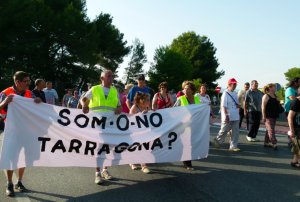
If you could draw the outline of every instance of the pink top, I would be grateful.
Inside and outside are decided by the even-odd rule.
[[[123,98],[122,103],[123,101],[123,105],[122,112],[127,113],[131,112],[130,111],[126,103],[127,95],[124,95]]]

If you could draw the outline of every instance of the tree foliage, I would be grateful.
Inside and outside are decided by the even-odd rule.
[[[174,39],[171,45],[171,49],[175,50],[180,53],[186,56],[189,60],[193,66],[193,70],[192,79],[202,78],[203,82],[207,84],[209,87],[214,88],[218,85],[212,82],[214,82],[222,77],[226,73],[222,69],[219,73],[217,70],[219,64],[217,59],[215,55],[217,50],[212,43],[206,36],[202,36],[198,35],[194,32],[186,32],[179,36],[178,38]]]
[[[87,83],[99,83],[100,74],[103,68],[112,70],[114,73],[122,61],[123,63],[123,57],[128,54],[130,49],[126,45],[127,42],[123,40],[123,35],[112,23],[112,17],[108,14],[101,13],[95,20],[91,22],[86,14],[85,0],[3,0],[0,4],[0,84],[1,90],[12,85],[12,77],[15,72],[21,70],[30,74],[32,80],[41,78],[47,81],[51,80],[59,93],[63,93],[65,88],[69,88],[75,85],[82,87]]]
[[[151,88],[156,89],[161,82],[166,81],[168,84],[170,89],[174,89],[177,91],[182,90],[181,86],[183,81],[188,80],[192,77],[193,68],[188,58],[182,54],[178,52],[167,47],[160,47],[155,50],[154,60],[154,64],[152,64],[148,73],[150,84],[149,84]]]
[[[289,83],[294,77],[299,77],[300,79],[300,68],[294,67],[295,68],[287,69],[289,70],[285,73],[284,74],[286,78],[286,79]],[[288,82],[286,86],[290,85],[289,84]]]
[[[281,88],[277,93],[277,95],[280,100],[284,100],[285,102],[285,90],[283,86],[281,86]]]
[[[138,74],[142,74],[144,73],[143,66],[147,61],[147,56],[145,53],[145,45],[140,40],[136,38],[133,42],[133,44],[130,56],[130,60],[128,64],[128,67],[125,68],[125,78],[126,84],[132,83],[136,83],[136,79]]]

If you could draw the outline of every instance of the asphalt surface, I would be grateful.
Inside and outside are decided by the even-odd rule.
[[[290,152],[291,148],[287,146],[287,140],[286,135],[277,135],[279,150],[276,151],[271,148],[267,148],[263,147],[263,142],[246,142],[246,132],[240,131],[239,147],[242,152],[237,152],[229,151],[229,135],[221,146],[221,149],[216,149],[213,144],[210,148],[208,158],[195,161],[193,161],[194,171],[190,171],[183,168],[181,162],[154,164],[148,164],[151,174],[143,174],[140,169],[134,171],[127,165],[109,167],[109,171],[116,179],[109,181],[104,181],[103,185],[98,185],[94,184],[94,168],[88,168],[73,167],[57,168],[36,167],[26,168],[23,183],[29,190],[26,194],[16,193],[15,197],[7,197],[5,194],[5,183],[6,181],[5,172],[0,171],[0,201],[97,201],[118,201],[116,202],[128,201],[132,202],[139,201],[219,201],[225,202],[240,201],[254,201],[258,202],[263,201],[300,201],[300,191],[299,187],[300,177],[300,169],[292,168],[290,164],[293,154]],[[211,131],[211,140],[216,137],[219,127],[217,126],[212,126]],[[261,131],[257,137],[263,141],[264,135]],[[4,134],[0,134],[1,141]]]
[[[282,114],[279,114],[279,118],[275,121],[280,122],[287,122],[287,119],[284,113],[280,113]],[[218,113],[220,109],[220,106],[218,105],[214,106],[212,106],[213,110],[213,114],[217,116],[220,115]],[[245,120],[245,117],[244,118]]]

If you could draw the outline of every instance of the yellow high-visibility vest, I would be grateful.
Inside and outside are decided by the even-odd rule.
[[[189,103],[186,97],[187,96],[181,96],[179,97],[181,102],[181,106],[189,105]],[[200,104],[200,98],[196,96],[194,96],[195,105],[196,104]]]
[[[116,89],[112,87],[110,87],[110,91],[106,99],[102,88],[101,85],[97,85],[97,86],[92,87],[93,98],[90,100],[89,105],[89,109],[95,111],[115,111],[117,107],[118,101],[118,94]]]

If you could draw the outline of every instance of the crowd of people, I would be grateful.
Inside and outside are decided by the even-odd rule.
[[[228,84],[227,89],[223,92],[220,103],[221,119],[221,128],[214,140],[215,147],[219,149],[228,133],[231,134],[229,151],[241,151],[238,147],[239,137],[239,132],[242,122],[245,116],[248,133],[246,138],[250,142],[256,142],[260,141],[257,136],[261,118],[267,128],[264,140],[264,147],[271,148],[275,150],[279,149],[275,133],[275,125],[280,113],[285,112],[290,129],[289,136],[294,156],[291,166],[300,168],[298,161],[300,153],[299,145],[300,135],[300,97],[297,90],[300,86],[300,79],[296,77],[291,82],[285,93],[285,105],[284,110],[281,106],[278,98],[275,93],[276,89],[275,84],[269,84],[264,87],[262,93],[258,88],[258,82],[254,79],[251,84],[245,83],[244,88],[236,94],[237,81],[233,78],[228,80]],[[157,92],[148,86],[148,82],[143,74],[137,75],[137,85],[131,84],[127,84],[124,89],[117,90],[113,85],[114,73],[108,70],[101,72],[101,85],[88,84],[88,90],[82,94],[77,88],[67,90],[61,101],[62,107],[76,108],[81,110],[85,114],[91,111],[112,111],[116,114],[125,113],[131,114],[144,113],[151,111],[162,110],[167,108],[184,106],[194,104],[208,104],[210,108],[210,113],[208,118],[213,119],[213,115],[212,104],[216,105],[217,100],[215,95],[211,98],[207,93],[207,85],[203,84],[197,90],[195,84],[191,81],[184,81],[182,84],[182,90],[176,94],[175,90],[170,90],[167,82],[163,82],[159,84]],[[57,92],[53,89],[52,82],[39,79],[35,80],[35,88],[29,92],[30,77],[27,73],[20,71],[15,73],[14,78],[14,85],[2,91],[0,95],[0,108],[2,117],[5,122],[9,103],[13,100],[13,95],[18,95],[34,99],[35,103],[59,104],[59,98]],[[13,170],[7,170],[7,178],[6,195],[14,196],[14,188],[22,192],[27,190],[22,183],[22,177],[26,168],[18,168],[18,180],[14,185],[12,181]],[[97,166],[95,176],[95,183],[98,184],[104,183],[102,179],[110,180],[114,178],[108,171],[108,167],[103,167],[102,171]],[[183,161],[183,167],[189,170],[193,171],[192,161]],[[144,162],[140,162],[142,172],[149,174],[150,170]],[[129,164],[131,169],[136,170],[139,168],[134,164]]]

